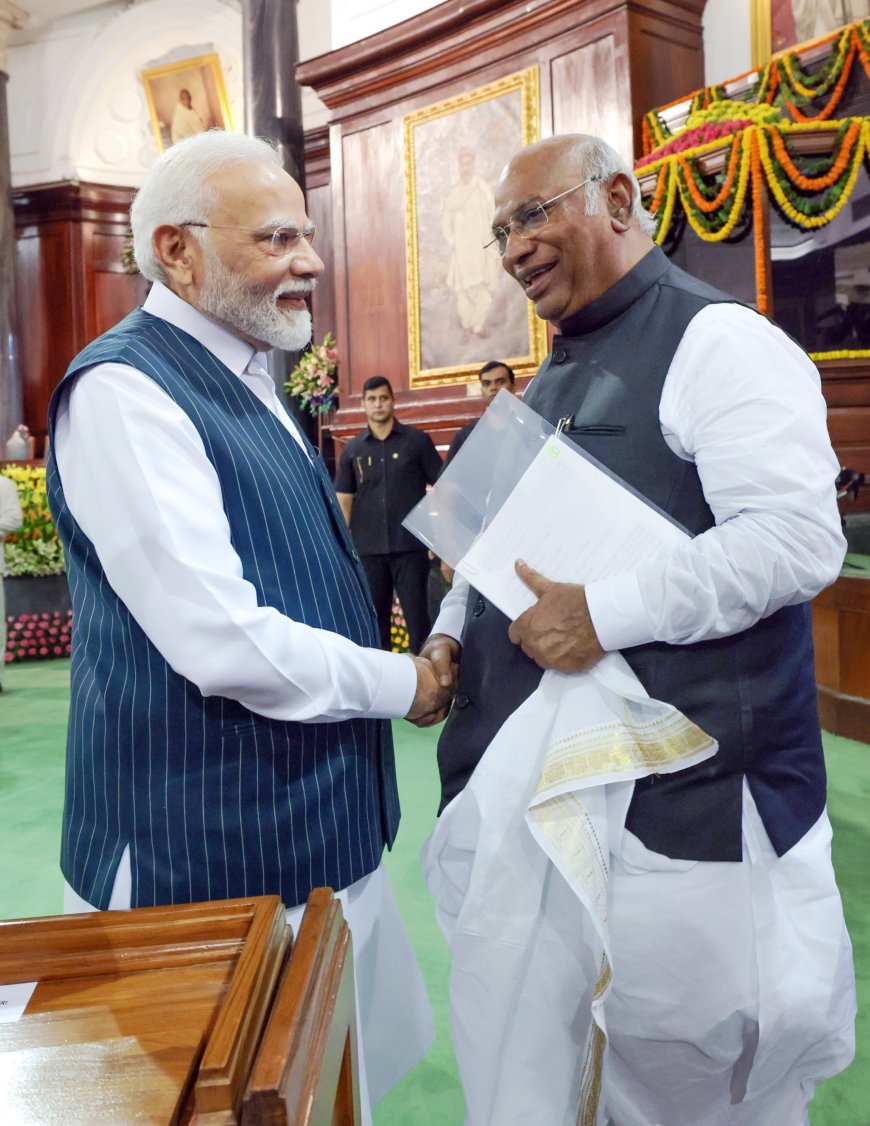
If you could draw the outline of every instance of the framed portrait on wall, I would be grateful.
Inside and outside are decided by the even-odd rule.
[[[755,67],[764,66],[773,54],[788,50],[799,44],[824,36],[850,23],[870,17],[870,0],[751,0],[752,62]]]
[[[176,142],[188,136],[214,128],[232,130],[228,98],[218,55],[214,53],[180,60],[169,64],[142,70],[141,75],[158,152],[162,152]]]
[[[546,354],[546,329],[514,281],[503,271],[495,246],[489,246],[494,208],[492,189],[504,164],[517,150],[539,138],[539,70],[536,66],[404,116],[407,280],[410,386],[472,382],[483,363],[492,358],[507,360],[519,375],[536,371]]]

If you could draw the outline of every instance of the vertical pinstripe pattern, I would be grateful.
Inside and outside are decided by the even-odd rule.
[[[50,505],[66,552],[74,616],[71,699],[61,865],[78,895],[105,909],[123,848],[130,843],[134,906],[278,893],[288,905],[302,903],[313,886],[345,887],[373,870],[397,831],[399,808],[389,723],[369,720],[306,724],[271,721],[226,698],[204,698],[195,686],[171,670],[106,582],[96,551],[68,511],[53,453],[48,468]],[[152,378],[189,416],[220,479],[233,544],[261,605],[270,605],[294,620],[338,633],[362,645],[377,647],[378,636],[365,580],[319,454],[309,459],[270,411],[200,343],[166,322],[138,310],[79,354],[64,378],[65,384],[87,365],[113,361],[131,365]],[[57,393],[50,407],[50,432],[53,439]]]

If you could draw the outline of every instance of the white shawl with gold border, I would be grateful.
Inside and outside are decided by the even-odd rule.
[[[572,676],[546,671],[536,692],[501,726],[464,791],[446,808],[423,850],[424,877],[436,900],[437,917],[452,953],[450,988],[451,1028],[466,1101],[466,1126],[599,1125],[598,1096],[606,1043],[603,1006],[611,975],[607,920],[609,854],[619,844],[635,778],[682,769],[714,755],[717,743],[670,705],[649,699],[621,655],[613,653],[586,674]]]

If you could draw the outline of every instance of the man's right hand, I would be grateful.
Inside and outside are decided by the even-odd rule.
[[[455,693],[457,687],[461,646],[456,639],[448,635],[439,633],[430,636],[421,649],[420,656],[431,663],[439,683],[443,687],[449,689],[451,698]]]
[[[416,725],[422,727],[433,725],[441,720],[446,716],[453,694],[452,688],[447,684],[442,683],[429,659],[422,656],[410,656],[416,667],[417,675],[417,690],[410,709],[405,718]]]

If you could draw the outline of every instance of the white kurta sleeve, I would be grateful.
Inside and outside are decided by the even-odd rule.
[[[455,572],[452,587],[442,600],[438,615],[432,629],[432,634],[444,634],[457,640],[461,639],[465,616],[469,587],[467,580]]]
[[[10,478],[3,476],[0,480],[0,540],[7,534],[17,530],[22,526],[23,516],[16,486]],[[2,555],[2,542],[0,542],[0,555]]]
[[[654,640],[683,644],[740,632],[783,606],[808,601],[837,577],[846,548],[834,495],[838,464],[826,429],[826,411],[818,373],[809,359],[790,338],[753,311],[731,304],[708,306],[692,320],[678,348],[665,381],[660,407],[662,433],[674,453],[695,463],[716,527],[640,565],[634,572],[590,584],[586,591],[591,617],[604,649],[624,648]]]
[[[290,620],[274,608],[258,606],[254,587],[243,577],[241,560],[232,546],[218,479],[195,428],[181,409],[147,376],[125,365],[103,364],[81,374],[58,411],[54,448],[67,502],[73,516],[96,549],[110,585],[172,668],[208,695],[226,696],[269,718],[304,721],[337,720],[355,716],[400,717],[408,712],[416,690],[416,669],[409,657],[361,647],[343,637]]]

